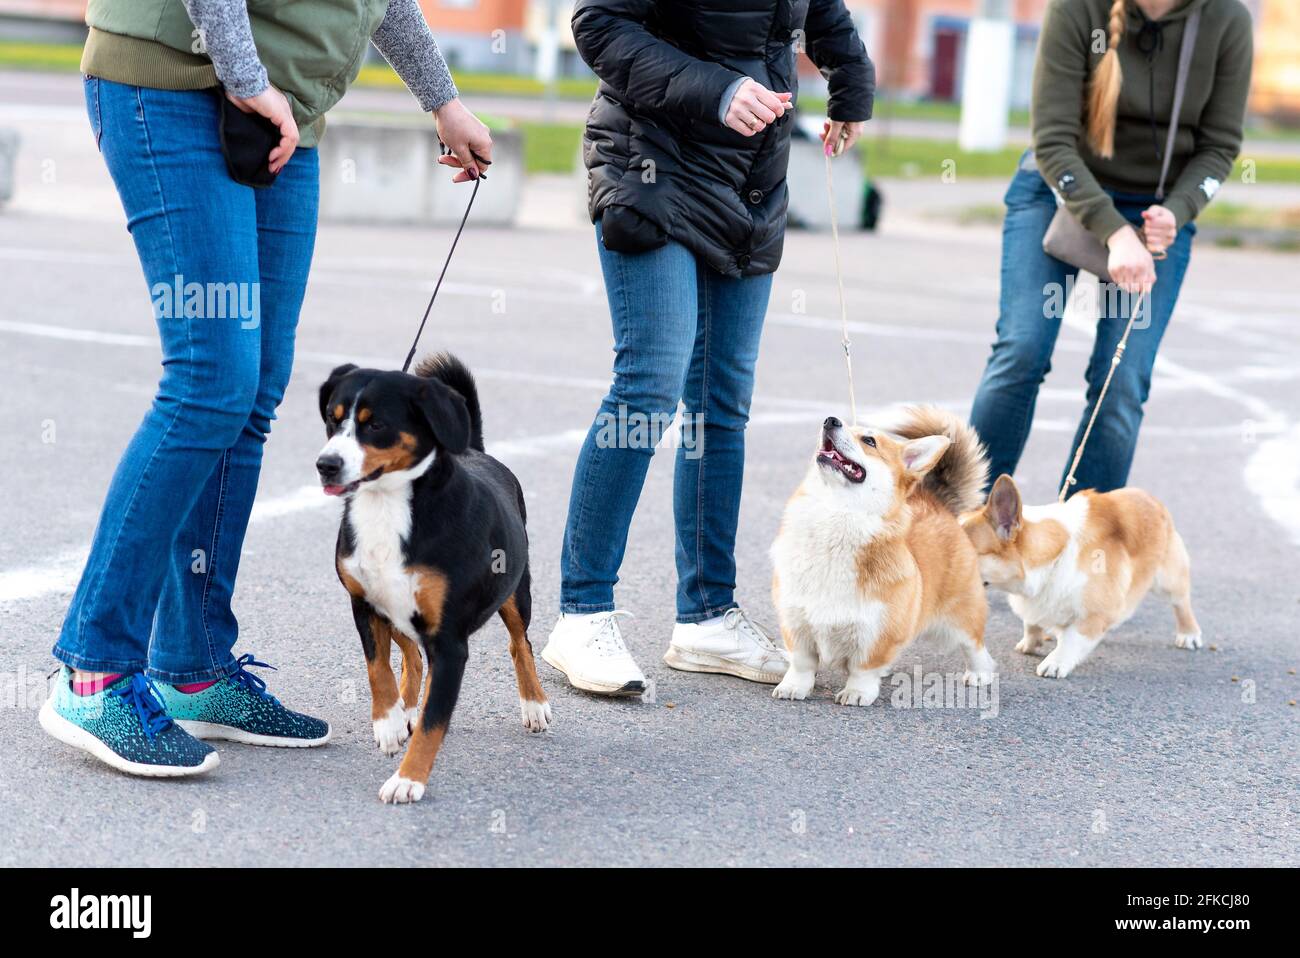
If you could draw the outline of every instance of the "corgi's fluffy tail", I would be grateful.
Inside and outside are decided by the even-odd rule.
[[[950,439],[952,444],[922,481],[922,487],[930,492],[947,508],[955,514],[975,509],[983,504],[988,471],[987,452],[976,431],[969,425],[948,411],[935,406],[919,405],[904,408],[889,430],[906,441],[933,435],[943,435]]]

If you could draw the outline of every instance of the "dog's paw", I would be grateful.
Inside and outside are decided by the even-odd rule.
[[[856,688],[846,687],[836,693],[834,697],[835,702],[842,705],[863,707],[872,705],[878,696],[878,687],[875,691]]]
[[[520,699],[520,704],[523,726],[531,732],[540,732],[547,729],[552,721],[552,710],[549,702],[545,701],[540,702]]]
[[[1044,658],[1038,665],[1036,669],[1036,674],[1041,677],[1056,678],[1066,678],[1077,663],[1060,654],[1060,649],[1058,648]]]
[[[382,786],[379,793],[380,800],[387,804],[404,804],[418,802],[423,798],[426,788],[426,784],[404,778],[398,773],[394,773]]]
[[[1046,643],[1043,639],[1037,639],[1029,636],[1025,636],[1015,645],[1014,649],[1019,653],[1027,655],[1044,655],[1043,649]]]
[[[849,680],[841,690],[835,694],[834,698],[837,703],[842,705],[863,707],[872,705],[879,695],[880,683],[877,678],[865,678],[861,676],[850,676]]]
[[[773,698],[787,700],[805,700],[813,687],[815,677],[805,677],[789,671],[782,680],[773,690],[771,694]]]
[[[1176,635],[1174,646],[1181,649],[1192,650],[1200,649],[1203,645],[1203,639],[1201,633],[1180,634]]]
[[[405,708],[406,727],[408,734],[414,734],[420,720],[420,709],[416,707]],[[399,700],[399,705],[403,704]]]
[[[373,721],[374,740],[381,751],[387,755],[394,755],[411,735],[408,721],[408,712],[399,699],[384,716]]]
[[[980,687],[992,684],[996,679],[996,671],[990,670],[967,670],[963,676],[963,681],[965,685],[975,687]]]

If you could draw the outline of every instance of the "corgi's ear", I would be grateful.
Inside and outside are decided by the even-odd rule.
[[[933,468],[951,444],[951,440],[945,436],[932,435],[907,442],[902,449],[902,462],[907,473],[916,479],[923,476]]]
[[[1007,541],[1013,539],[1019,531],[1022,521],[1022,500],[1017,486],[1009,475],[1003,473],[996,481],[990,493],[987,508],[988,519],[1001,539]]]

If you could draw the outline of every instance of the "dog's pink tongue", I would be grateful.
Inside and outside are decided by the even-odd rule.
[[[324,485],[322,488],[324,493],[328,496],[337,496],[341,494],[345,487],[341,485]]]

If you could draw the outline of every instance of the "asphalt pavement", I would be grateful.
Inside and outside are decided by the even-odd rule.
[[[85,130],[36,129],[37,154],[24,159],[26,199],[0,215],[0,437],[6,484],[0,512],[0,864],[577,865],[1226,865],[1299,863],[1297,626],[1300,620],[1300,352],[1295,255],[1197,248],[1178,313],[1166,338],[1132,478],[1168,504],[1193,556],[1194,603],[1208,647],[1194,654],[1173,648],[1173,615],[1153,597],[1066,681],[1037,678],[1034,659],[1013,652],[1020,626],[996,596],[987,644],[1002,669],[995,702],[907,701],[892,687],[868,710],[834,705],[839,676],[824,674],[809,702],[773,702],[768,688],[722,677],[675,673],[660,662],[674,619],[670,456],[656,457],[634,525],[617,599],[636,615],[625,634],[654,686],[646,701],[609,701],[579,693],[539,662],[556,718],[547,734],[522,730],[504,629],[493,622],[475,638],[463,694],[424,802],[407,808],[380,805],[377,789],[397,765],[372,745],[362,654],[331,562],[338,507],[314,489],[313,461],[323,440],[314,390],[337,362],[399,366],[450,237],[447,230],[323,225],[300,329],[295,375],[272,435],[237,594],[242,650],[278,666],[270,687],[287,704],[330,720],[335,741],[301,753],[224,744],[216,772],[184,783],[129,779],[46,737],[35,722],[54,641],[116,458],[146,407],[158,374],[158,350],[140,268]],[[484,230],[469,225],[425,337],[427,349],[452,349],[475,369],[482,393],[487,447],[515,470],[528,494],[538,646],[556,617],[560,539],[576,449],[607,383],[612,343],[592,233],[584,228]],[[998,289],[998,234],[985,228],[891,231],[843,237],[859,403],[868,411],[904,401],[932,401],[966,411],[991,340]],[[772,626],[768,551],[785,501],[803,473],[821,419],[847,408],[829,236],[792,232],[772,296],[749,437],[738,555],[741,603]],[[1064,329],[1020,476],[1029,500],[1049,501],[1082,405],[1087,323]],[[913,645],[898,666],[905,679],[961,672],[959,655]]]

